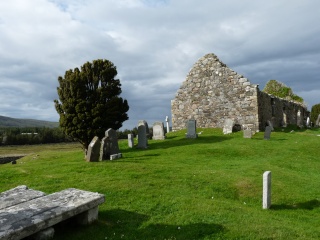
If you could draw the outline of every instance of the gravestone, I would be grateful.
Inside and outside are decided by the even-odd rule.
[[[99,160],[109,160],[111,155],[115,155],[119,154],[119,148],[118,143],[117,134],[115,130],[111,128],[110,128],[105,132],[105,136],[101,141],[100,156]]]
[[[320,114],[319,114],[315,124],[315,126],[320,126],[319,123],[320,125]]]
[[[139,120],[138,123],[138,127],[142,125],[144,125],[146,130],[146,138],[145,136],[146,143],[146,147],[148,144],[148,140],[150,136],[148,124],[145,120]],[[139,134],[138,137],[139,139]]]
[[[170,133],[169,120],[168,116],[167,115],[165,120],[166,122],[166,128],[168,129],[166,129],[168,134],[169,131]]]
[[[302,126],[303,126],[301,115],[301,111],[299,110],[298,109],[297,116],[297,126],[301,127]]]
[[[272,132],[273,131],[274,131],[273,125],[271,121],[269,119],[267,122],[267,126],[270,126]]]
[[[153,140],[164,140],[165,138],[164,124],[161,122],[155,122],[153,125]]]
[[[264,139],[266,140],[270,140],[271,131],[272,131],[270,126],[266,126],[264,134]]]
[[[90,162],[94,162],[99,161],[100,151],[101,142],[97,136],[95,136],[90,143],[88,147],[88,150],[86,156],[86,161]]]
[[[128,134],[128,146],[129,148],[133,148],[134,144],[134,135],[132,134]]]
[[[252,130],[250,129],[244,129],[243,132],[243,137],[246,138],[252,138]]]
[[[287,117],[286,113],[283,113],[282,126],[283,127],[287,127]]]
[[[306,125],[309,129],[310,125],[310,119],[311,118],[307,117],[306,124]]]
[[[263,209],[269,209],[271,206],[271,172],[269,171],[265,171],[263,175]]]
[[[228,134],[232,133],[232,130],[234,125],[234,121],[231,119],[226,119],[224,123],[223,132],[224,134]]]
[[[191,119],[187,121],[187,133],[186,137],[189,138],[196,138],[199,136],[196,133],[196,120],[191,120]]]
[[[138,126],[138,144],[137,148],[139,148],[143,149],[147,148],[147,140],[148,142],[147,138],[146,129],[145,125],[142,125]]]

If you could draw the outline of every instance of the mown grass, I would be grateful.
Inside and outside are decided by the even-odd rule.
[[[53,148],[39,146],[15,165],[8,164],[0,165],[0,192],[24,183],[31,188],[50,193],[72,187],[105,194],[106,202],[99,207],[99,220],[87,227],[63,225],[57,229],[55,239],[195,239],[320,239],[320,161],[319,156],[320,130],[297,130],[293,132],[288,130],[272,132],[270,140],[263,140],[263,133],[258,133],[251,139],[244,139],[241,132],[223,135],[221,129],[197,129],[203,133],[196,139],[185,139],[185,131],[169,133],[167,139],[162,141],[149,141],[149,148],[145,150],[128,148],[127,141],[119,141],[123,159],[93,163],[85,162],[82,149],[77,145],[57,146]],[[270,210],[262,210],[262,176],[265,171],[272,171],[272,206]],[[1,146],[0,154],[6,149]]]

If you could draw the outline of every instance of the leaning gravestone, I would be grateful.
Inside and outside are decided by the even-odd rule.
[[[269,140],[270,139],[271,131],[272,131],[270,126],[266,126],[264,134],[264,138],[265,140]]]
[[[90,143],[88,147],[88,150],[86,156],[86,161],[90,162],[94,162],[99,161],[100,151],[101,142],[97,136],[95,136]]]
[[[140,125],[138,128],[138,144],[137,148],[139,148],[143,149],[147,148],[147,143],[148,139],[147,141],[146,129],[145,125]]]
[[[273,131],[274,131],[273,125],[271,121],[269,119],[267,122],[267,126],[270,126],[272,132]]]
[[[191,119],[187,121],[187,133],[186,137],[189,138],[196,138],[199,136],[196,133],[196,120],[193,120]]]
[[[306,125],[309,129],[310,125],[310,117],[307,117],[306,124]]]
[[[233,125],[234,125],[234,121],[231,119],[226,119],[224,124],[223,131],[224,134],[228,134],[232,133]]]
[[[164,140],[165,138],[164,124],[161,122],[155,122],[153,125],[153,138],[151,139],[156,140]]]
[[[133,148],[134,144],[134,135],[132,134],[128,134],[128,146],[129,148]]]

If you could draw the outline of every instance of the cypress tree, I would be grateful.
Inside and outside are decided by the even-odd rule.
[[[57,89],[59,100],[54,100],[56,110],[60,116],[60,126],[65,134],[80,142],[86,151],[94,135],[102,138],[108,128],[119,129],[124,121],[128,119],[127,111],[129,110],[128,102],[120,97],[121,92],[121,87],[120,80],[115,78],[117,74],[117,70],[113,63],[108,60],[103,60],[99,59],[92,62],[88,62],[81,66],[81,71],[77,68],[66,71],[64,77],[58,76],[59,87]]]

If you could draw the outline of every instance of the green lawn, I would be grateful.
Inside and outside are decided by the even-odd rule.
[[[118,160],[92,163],[85,162],[83,152],[78,144],[33,146],[29,147],[0,147],[0,155],[17,151],[30,154],[18,161],[16,165],[8,164],[0,165],[0,192],[23,184],[35,189],[50,193],[72,187],[105,194],[106,202],[99,207],[99,220],[90,226],[61,226],[56,230],[55,239],[102,239],[224,239],[320,239],[320,135],[320,130],[307,130],[290,132],[289,130],[272,132],[270,140],[263,140],[263,133],[258,133],[251,139],[244,139],[242,131],[223,136],[221,129],[197,129],[203,133],[196,139],[185,139],[185,131],[169,133],[166,140],[149,141],[149,148],[145,150],[128,148],[127,140],[119,142],[123,158]],[[262,176],[265,171],[272,171],[272,206],[270,210],[262,210]]]

